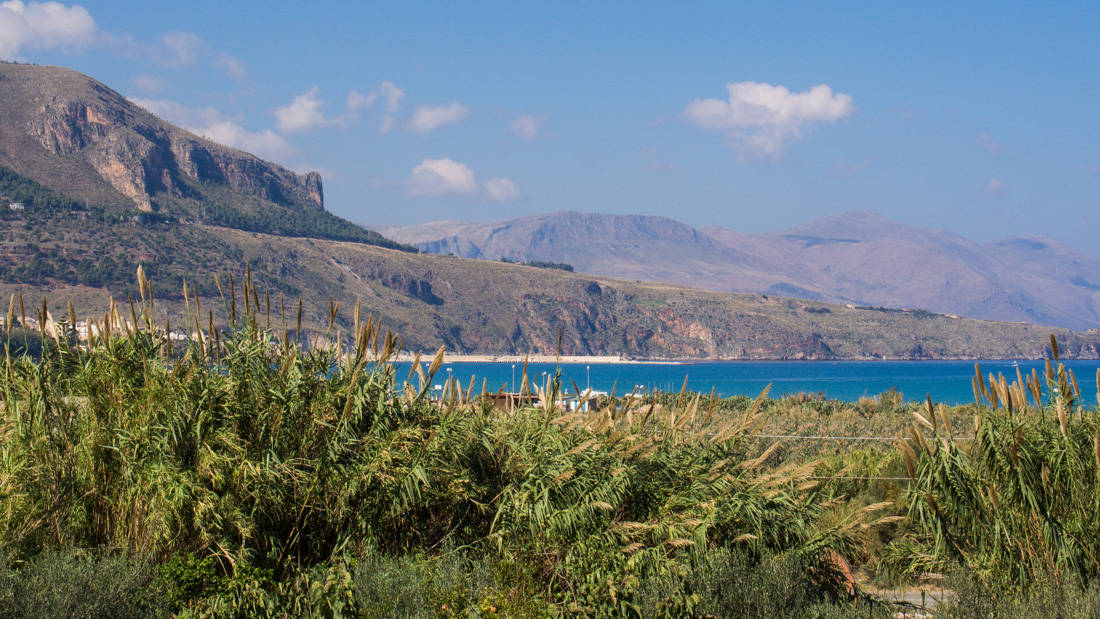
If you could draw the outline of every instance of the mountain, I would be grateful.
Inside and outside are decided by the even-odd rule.
[[[555,354],[561,333],[563,355],[621,355],[636,358],[809,359],[942,358],[1036,358],[1045,355],[1048,332],[1058,335],[1064,357],[1096,357],[1100,352],[1100,332],[1079,333],[1021,323],[1001,323],[951,317],[918,310],[907,311],[837,305],[777,297],[715,292],[658,283],[644,283],[499,262],[396,251],[360,243],[269,235],[221,227],[160,223],[131,223],[105,229],[28,220],[15,217],[0,218],[0,257],[17,256],[13,232],[28,229],[39,241],[31,261],[52,270],[37,279],[25,271],[1,276],[0,296],[23,292],[28,309],[40,305],[40,295],[47,295],[55,317],[67,315],[67,302],[72,300],[80,318],[102,312],[109,293],[120,299],[137,295],[134,284],[84,282],[82,263],[103,250],[123,274],[143,263],[151,279],[161,322],[185,326],[182,277],[200,294],[203,317],[213,309],[215,320],[226,315],[226,305],[212,279],[218,273],[227,297],[231,289],[224,273],[236,274],[238,296],[245,266],[249,266],[260,307],[271,308],[271,325],[295,324],[298,296],[304,300],[304,323],[314,331],[326,330],[330,299],[342,304],[335,328],[349,332],[354,301],[404,338],[411,350],[433,350],[441,344],[456,352],[495,354]]]
[[[79,319],[104,312],[110,296],[120,300],[137,295],[133,275],[141,264],[150,280],[159,321],[178,327],[192,324],[188,308],[223,326],[241,290],[240,277],[249,272],[257,303],[276,329],[295,325],[301,297],[303,326],[311,332],[328,329],[331,303],[343,303],[332,326],[345,334],[354,323],[350,309],[356,302],[402,336],[410,349],[434,349],[442,344],[456,352],[553,354],[561,341],[561,353],[660,358],[998,358],[1043,356],[1050,330],[1032,325],[978,321],[917,311],[836,305],[777,297],[705,291],[664,283],[648,283],[498,262],[417,253],[324,211],[320,177],[297,174],[243,152],[217,145],[164,122],[90,78],[65,69],[0,63],[0,197],[25,204],[23,209],[0,208],[0,296],[17,295],[17,318],[45,304],[55,317],[67,316],[70,301]],[[607,255],[607,244],[626,266],[649,253],[672,252],[678,247],[696,247],[699,268],[714,268],[704,259],[716,252],[747,260],[749,255],[716,237],[663,219],[611,219],[574,215],[602,228],[597,241],[588,241],[584,226],[530,224],[526,236],[548,246],[571,233],[576,252],[559,258]],[[1053,328],[1067,357],[1100,355],[1100,332],[1077,333]],[[184,281],[193,295],[182,296]]]
[[[408,227],[373,227],[385,235],[428,251],[475,258],[549,261],[569,263],[579,271],[629,279],[662,281],[714,290],[788,296],[839,303],[904,308],[908,307],[995,320],[1022,321],[1084,329],[1100,326],[1100,258],[1040,236],[1024,236],[981,245],[953,233],[900,224],[866,211],[843,213],[775,234],[745,234],[718,227],[696,229],[663,217],[562,212],[491,223],[438,222]]]
[[[394,246],[393,242],[324,211],[322,179],[316,172],[300,175],[247,153],[218,144],[165,122],[94,79],[66,68],[0,62],[0,167],[41,184],[88,207],[107,211],[144,213],[164,218],[282,234],[318,236]]]

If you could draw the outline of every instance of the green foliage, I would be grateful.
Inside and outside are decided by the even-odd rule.
[[[573,272],[574,268],[571,264],[548,261],[540,261],[536,260],[528,261],[518,261],[510,259],[506,257],[501,257],[500,261],[505,263],[516,264],[538,268],[551,269]]]
[[[1041,575],[1026,588],[1007,588],[983,582],[972,574],[962,571],[949,583],[954,593],[954,600],[942,607],[936,609],[936,616],[951,619],[982,619],[993,618],[1016,619],[1062,619],[1074,617],[1100,617],[1100,583],[1094,582],[1089,585],[1073,582],[1066,582],[1064,578],[1050,575]]]
[[[640,617],[752,617],[756,618],[785,617],[827,618],[832,617],[889,617],[888,608],[867,598],[857,600],[839,587],[822,586],[825,578],[812,576],[825,568],[819,562],[795,555],[767,556],[760,558],[724,549],[701,556],[684,571],[646,578],[642,583],[638,606]]]
[[[398,339],[370,320],[356,333],[354,353],[319,345],[307,350],[260,328],[260,312],[247,292],[240,305],[229,299],[229,332],[203,333],[182,358],[168,357],[164,335],[152,328],[150,299],[142,300],[136,331],[112,310],[106,335],[81,348],[64,339],[47,347],[41,359],[8,356],[0,370],[0,516],[0,550],[19,560],[32,560],[48,548],[102,548],[106,553],[142,555],[162,564],[157,573],[160,596],[173,610],[215,614],[342,614],[374,606],[384,588],[407,592],[389,601],[494,614],[504,607],[608,615],[637,612],[644,577],[677,572],[712,549],[745,548],[753,557],[765,552],[806,556],[853,547],[863,514],[832,518],[814,489],[813,464],[764,467],[750,430],[759,423],[761,399],[740,415],[722,417],[700,409],[698,400],[659,410],[629,398],[587,413],[567,413],[549,405],[500,415],[449,384],[441,405],[425,400],[432,376],[424,376],[419,389],[399,389],[391,359]],[[449,545],[470,550],[439,554],[431,550]],[[141,274],[143,296],[150,284]]]
[[[0,195],[13,202],[22,202],[26,207],[45,210],[52,209],[79,210],[89,210],[88,206],[83,202],[69,198],[53,190],[43,186],[31,179],[23,176],[8,168],[0,166]],[[7,202],[1,202],[0,207],[0,213],[6,213],[8,209]]]
[[[203,206],[205,214],[203,218],[204,223],[249,231],[285,236],[295,236],[357,242],[415,253],[419,251],[414,247],[393,241],[372,230],[368,230],[323,210],[305,207],[285,208],[271,205],[267,208],[246,210],[216,201]]]
[[[157,592],[166,607],[173,612],[178,612],[193,605],[203,599],[221,592],[225,589],[225,577],[221,575],[212,557],[199,559],[192,553],[179,553],[157,567],[158,577]]]
[[[911,440],[903,449],[912,480],[907,509],[917,534],[906,543],[923,548],[907,554],[930,557],[936,563],[956,562],[986,581],[1023,587],[1043,576],[1057,581],[1092,583],[1100,574],[1100,489],[1100,425],[1096,416],[1084,412],[1074,376],[1059,364],[1057,371],[1047,365],[1047,402],[1042,402],[1038,375],[1009,384],[1003,377],[986,382],[977,371],[976,394],[989,400],[992,408],[980,408],[971,425],[974,440],[957,440],[957,428],[947,420],[944,410],[929,409],[910,429]],[[1055,358],[1059,350],[1051,338]]]
[[[155,573],[147,562],[120,555],[97,555],[90,553],[63,550],[42,552],[30,562],[13,570],[0,555],[0,617],[80,617],[99,618],[160,616],[164,611],[151,586]]]

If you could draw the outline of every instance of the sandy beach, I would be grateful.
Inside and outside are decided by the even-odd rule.
[[[675,360],[660,360],[634,359],[617,356],[600,356],[566,355],[559,356],[538,354],[515,355],[461,354],[446,352],[444,358],[444,363],[510,363],[521,364],[526,361],[530,363],[592,364],[622,364],[633,363],[678,365],[683,362]],[[398,357],[398,362],[410,362],[414,360],[415,353],[402,352]],[[424,352],[421,357],[421,362],[430,362],[433,356],[431,352]]]

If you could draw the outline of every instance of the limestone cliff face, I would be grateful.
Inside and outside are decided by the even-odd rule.
[[[284,206],[323,209],[323,189],[320,175],[314,172],[301,175],[247,153],[214,143],[159,119],[93,79],[63,68],[0,64],[0,99],[6,99],[0,118],[0,132],[27,136],[53,157],[85,162],[100,179],[143,211],[151,211],[178,198],[202,199],[208,190],[221,187],[242,195]],[[37,157],[19,150],[25,146],[9,139],[5,145],[9,162],[28,161]]]

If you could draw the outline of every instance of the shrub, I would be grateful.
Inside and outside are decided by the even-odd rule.
[[[147,561],[122,556],[98,555],[88,552],[66,550],[42,552],[26,565],[15,569],[8,568],[7,561],[0,562],[0,616],[11,617],[18,616],[31,618],[76,617],[102,618],[159,616],[165,611],[151,589],[155,572]]]

